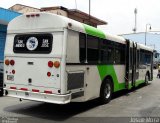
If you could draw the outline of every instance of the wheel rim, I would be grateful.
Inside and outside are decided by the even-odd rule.
[[[106,84],[105,91],[105,97],[107,100],[110,96],[111,94],[111,89],[110,84]]]

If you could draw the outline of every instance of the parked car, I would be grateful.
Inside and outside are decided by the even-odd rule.
[[[3,63],[4,62],[0,61],[0,96],[3,96]]]

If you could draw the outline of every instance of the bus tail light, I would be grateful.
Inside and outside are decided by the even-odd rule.
[[[60,64],[60,62],[59,61],[55,61],[54,63],[54,67],[57,68],[59,68]]]
[[[51,73],[49,72],[47,72],[47,76],[50,77],[51,75]]]
[[[10,60],[10,64],[13,66],[15,63],[15,61],[14,60]]]
[[[39,14],[29,14],[31,15],[26,15],[27,18],[32,17],[39,17],[41,15]]]
[[[15,74],[15,70],[12,70],[12,74]]]
[[[36,89],[32,89],[32,92],[38,92],[40,91]]]
[[[44,93],[48,94],[52,94],[52,91],[49,91],[45,90]]]
[[[18,89],[15,87],[10,87],[10,89]]]
[[[10,62],[7,58],[5,61],[5,65],[7,65],[7,67],[10,63]]]
[[[51,61],[48,62],[48,67],[51,67],[49,68],[53,67],[53,62]]]
[[[20,88],[20,90],[24,91],[28,91],[28,89],[26,88]]]

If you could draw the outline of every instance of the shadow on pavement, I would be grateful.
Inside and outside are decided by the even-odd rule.
[[[147,83],[149,84],[147,86],[143,83],[141,84],[137,87],[133,88],[130,90],[125,90],[119,91],[115,93],[114,94],[112,98],[112,100],[118,98],[122,96],[128,96],[133,93],[138,91],[140,89],[146,87],[151,85],[151,83]]]
[[[47,119],[47,120],[62,121],[66,120],[72,117],[77,115],[78,114],[85,112],[91,109],[95,108],[99,106],[101,106],[98,99],[96,99],[86,102],[75,103],[71,103],[64,105],[60,105],[45,103],[39,103],[31,102],[23,103],[16,105],[14,105],[4,108],[4,111],[16,113],[29,116],[32,117]],[[119,93],[114,93],[113,97],[112,101],[113,100],[122,96],[129,96],[131,92],[135,92],[139,89],[146,86],[142,85],[134,89],[127,91],[126,90],[118,92]]]
[[[23,103],[18,105],[14,105],[4,108],[4,111],[17,113],[20,114],[29,116],[33,117],[42,118],[50,120],[61,121],[68,119],[71,117],[76,116],[74,115],[79,114],[86,111],[97,107],[100,106],[100,105],[97,99],[95,99],[87,102],[76,103],[76,102],[63,105],[59,105],[46,103],[39,103],[35,104],[35,102],[33,106],[32,107],[32,102]]]

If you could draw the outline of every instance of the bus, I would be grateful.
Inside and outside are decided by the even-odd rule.
[[[138,43],[125,39],[122,37],[106,34],[99,29],[76,21],[59,15],[48,13],[43,13],[31,13],[18,16],[9,23],[7,31],[7,37],[5,47],[4,70],[4,89],[7,96],[23,99],[59,104],[66,104],[70,102],[82,102],[97,98],[99,98],[101,103],[108,103],[111,99],[113,93],[121,90],[134,88],[135,87],[142,83],[147,83],[153,79],[153,49]]]

